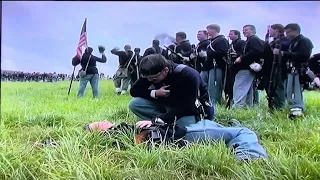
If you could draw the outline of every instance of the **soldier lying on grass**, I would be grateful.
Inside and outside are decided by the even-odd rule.
[[[194,124],[189,125],[185,127],[177,124],[168,124],[163,122],[153,122],[152,125],[146,125],[138,121],[135,125],[129,125],[126,123],[122,123],[118,125],[107,121],[95,122],[91,123],[86,126],[86,130],[91,132],[96,131],[106,133],[115,132],[119,133],[128,132],[135,132],[136,134],[134,142],[138,144],[143,143],[162,143],[167,145],[174,144],[181,147],[193,144],[194,143],[204,143],[210,141],[217,142],[221,140],[235,153],[236,158],[242,160],[263,159],[267,159],[267,153],[263,146],[260,143],[256,134],[250,129],[243,127],[226,127],[213,121],[207,120],[202,120]]]

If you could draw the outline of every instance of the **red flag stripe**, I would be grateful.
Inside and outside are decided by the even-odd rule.
[[[78,56],[81,60],[82,54],[82,48],[83,46],[87,46],[87,42],[86,29],[86,18],[85,21],[82,27],[79,40],[78,46],[76,50],[76,56]]]
[[[84,41],[85,43],[86,39],[86,34],[82,34],[80,38],[79,44]]]

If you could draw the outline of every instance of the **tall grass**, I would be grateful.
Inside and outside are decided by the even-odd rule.
[[[101,99],[92,99],[91,87],[86,90],[86,97],[80,99],[76,98],[78,82],[74,83],[71,95],[67,96],[68,82],[48,83],[24,82],[1,82],[1,89],[0,158],[0,179],[120,179],[242,179],[246,180],[251,179],[308,179],[313,180],[320,179],[320,111],[319,92],[305,92],[306,106],[307,110],[304,118],[293,121],[287,118],[286,112],[278,112],[272,116],[267,113],[265,98],[262,96],[261,106],[250,110],[227,111],[222,107],[218,107],[218,122],[224,125],[229,118],[235,118],[258,133],[270,156],[267,161],[259,160],[248,164],[236,160],[230,150],[222,143],[203,145],[196,145],[181,149],[173,147],[164,147],[147,149],[142,146],[134,146],[129,138],[121,137],[116,139],[98,134],[89,134],[83,130],[83,126],[90,122],[104,120],[134,123],[137,119],[128,110],[127,105],[131,96],[115,96],[112,81],[100,81]],[[40,142],[48,138],[52,139],[59,145],[53,146],[47,145],[41,146],[35,142]]]

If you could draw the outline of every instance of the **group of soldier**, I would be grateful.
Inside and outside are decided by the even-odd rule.
[[[39,82],[55,82],[59,81],[70,80],[72,75],[65,74],[59,73],[53,72],[55,73],[48,73],[44,72],[44,73],[37,72],[29,73],[31,72],[15,71],[9,71],[3,70],[5,71],[1,71],[1,81],[9,81],[16,82],[14,81],[27,82],[25,81],[32,82],[30,81]],[[100,79],[111,79],[107,76],[106,78],[104,74],[105,73],[100,73]],[[79,75],[74,76],[74,80],[79,81]]]
[[[263,40],[256,35],[256,29],[254,25],[245,25],[242,30],[246,40],[241,40],[241,34],[239,30],[230,30],[228,38],[220,34],[221,29],[219,25],[215,24],[208,25],[205,30],[199,30],[196,37],[199,41],[197,45],[191,45],[185,32],[177,32],[175,38],[171,37],[173,44],[168,46],[160,47],[160,40],[155,38],[152,42],[152,47],[147,48],[142,56],[140,53],[140,48],[135,48],[133,52],[130,45],[126,45],[123,52],[116,47],[111,50],[112,54],[119,56],[119,68],[114,76],[114,82],[117,94],[126,94],[129,86],[139,79],[139,64],[141,59],[146,56],[152,54],[162,54],[166,59],[178,64],[185,64],[197,70],[200,74],[202,80],[207,84],[210,100],[212,104],[222,104],[224,99],[227,103],[227,108],[243,108],[252,106],[259,103],[259,92],[265,90],[267,94],[268,105],[271,110],[277,109],[281,110],[285,108],[287,101],[290,111],[290,117],[302,116],[305,108],[302,93],[305,84],[312,82],[315,78],[311,78],[307,72],[312,72],[319,75],[319,54],[311,56],[313,45],[309,39],[301,34],[301,27],[297,24],[292,23],[285,26],[278,24],[274,24],[269,27],[264,40]],[[268,39],[273,38],[271,42]],[[228,43],[230,38],[231,44]]]
[[[1,81],[18,81],[22,82],[29,81],[41,82],[39,81],[46,82],[56,82],[62,80],[63,82],[66,78],[67,80],[67,74],[59,74],[55,72],[53,73],[41,73],[37,72],[29,73],[31,72],[13,71],[1,71]]]

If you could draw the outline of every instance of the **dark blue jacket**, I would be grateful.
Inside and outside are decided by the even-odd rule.
[[[199,87],[202,82],[199,73],[194,69],[190,67],[184,67],[180,73],[173,73],[171,69],[171,71],[163,81],[159,83],[154,83],[144,78],[140,78],[132,87],[130,90],[131,97],[139,97],[158,102],[162,103],[164,105],[171,107],[170,111],[166,112],[166,113],[159,116],[164,122],[169,123],[173,123],[176,116],[178,120],[179,118],[186,116],[191,116],[196,115],[195,102],[198,96]],[[150,96],[152,90],[160,89],[163,85],[171,85],[166,89],[170,90],[170,95],[167,97],[159,97],[156,99]],[[174,64],[172,69],[174,69],[178,64]],[[152,89],[149,87],[153,87]]]

